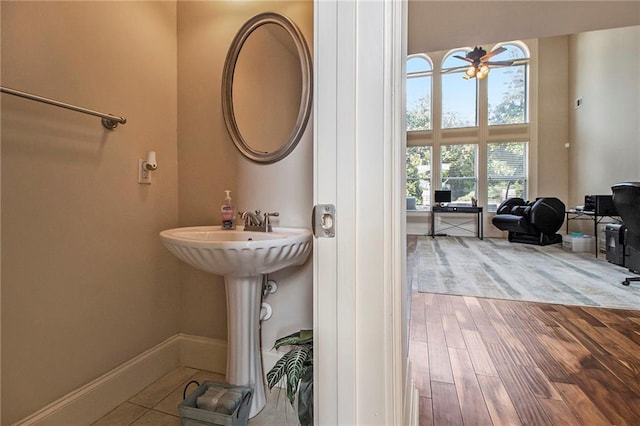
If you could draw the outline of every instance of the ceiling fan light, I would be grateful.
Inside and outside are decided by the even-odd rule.
[[[471,78],[475,76],[477,71],[475,66],[472,65],[467,69],[465,73],[468,78]]]
[[[489,73],[490,69],[489,68],[486,64],[483,64],[480,68],[477,74],[477,78],[479,79],[483,79],[486,78]]]

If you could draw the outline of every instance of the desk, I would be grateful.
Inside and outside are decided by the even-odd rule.
[[[595,240],[595,256],[598,257],[598,224],[603,223],[622,223],[618,216],[604,215],[600,215],[593,211],[586,211],[580,210],[570,209],[566,211],[566,233],[569,234],[569,222],[576,220],[592,220],[594,224],[594,233],[593,233]],[[606,218],[611,219],[606,222],[601,222]]]
[[[446,213],[447,214],[475,214],[477,217],[477,230],[476,235],[479,239],[483,240],[483,207],[463,206],[433,206],[431,214],[431,236],[435,237],[436,234],[435,229],[435,218],[436,214]],[[461,226],[465,225],[471,221],[460,224],[446,224],[450,226],[444,229],[456,228],[469,231]]]

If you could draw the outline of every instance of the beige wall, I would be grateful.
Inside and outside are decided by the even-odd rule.
[[[113,132],[105,132],[96,118],[2,95],[2,409],[2,424],[15,421],[180,331],[203,336],[227,338],[223,280],[193,270],[177,262],[158,242],[157,231],[173,226],[218,223],[223,190],[232,189],[239,209],[280,210],[282,225],[308,226],[312,199],[312,154],[311,129],[291,156],[271,166],[258,166],[241,157],[230,142],[222,121],[219,90],[224,55],[237,29],[252,15],[267,10],[283,12],[297,21],[312,48],[312,6],[311,2],[125,2],[1,2],[2,84],[124,116],[130,121]],[[429,41],[418,50],[438,50],[480,41],[535,37],[583,31],[591,20],[599,28],[637,23],[638,3],[585,2],[575,14],[576,2],[545,2],[543,8],[533,2],[455,2],[410,2],[409,47],[418,43],[415,33]],[[263,347],[271,347],[274,337],[311,324],[311,262],[303,267],[275,275],[281,289],[268,300],[274,307],[274,318],[263,325]],[[157,150],[160,167],[150,187],[136,184],[135,162],[149,150]],[[526,25],[511,16],[529,16]],[[470,25],[482,15],[484,26]],[[567,23],[566,33],[558,29]]]
[[[282,161],[267,165],[255,164],[241,156],[226,131],[223,119],[221,101],[221,84],[222,72],[227,51],[236,33],[248,19],[259,13],[270,11],[286,15],[296,23],[306,38],[309,49],[313,49],[313,6],[312,1],[262,2],[178,2],[178,89],[180,189],[180,225],[220,224],[219,211],[224,198],[224,189],[231,189],[236,207],[241,210],[279,211],[279,224],[286,226],[310,227],[313,170],[312,155],[312,122],[308,126],[303,139],[294,151]],[[226,319],[225,292],[222,278],[197,271],[185,265],[181,265],[181,300],[182,312],[180,328],[183,332],[226,340]],[[278,291],[265,300],[273,306],[273,317],[262,324],[262,346],[268,351],[276,338],[302,328],[312,328],[312,268],[310,258],[307,264],[270,275],[278,284]]]
[[[568,95],[568,37],[563,35],[558,37],[538,39],[538,92],[536,97],[538,106],[536,113],[538,117],[537,136],[538,145],[537,160],[537,193],[531,196],[554,196],[568,203],[568,150],[564,145],[569,142]]]
[[[612,183],[627,180],[640,180],[640,108],[640,78],[637,71],[640,67],[640,56],[629,52],[640,52],[640,26],[594,31],[568,35],[536,39],[538,91],[532,98],[537,101],[537,150],[533,154],[537,160],[537,167],[530,172],[538,189],[530,196],[555,196],[564,201],[568,208],[583,204],[585,194],[609,194]],[[423,214],[412,213],[407,220],[409,233],[423,234],[429,230],[429,218]],[[503,235],[492,226],[489,215],[485,219],[485,236],[496,237]],[[579,109],[574,108],[575,99],[581,95],[585,104]],[[584,227],[583,232],[594,233],[591,228]]]
[[[638,25],[640,18],[640,1],[520,1],[516,2],[492,1],[462,1],[458,2],[410,0],[408,12],[408,53],[425,52],[516,39],[539,38],[540,65],[538,145],[537,195],[556,194],[569,206],[581,204],[586,193],[609,191],[610,184],[618,180],[638,178],[638,82],[638,36],[634,35],[621,44],[617,39],[622,34],[613,33],[608,40],[588,42],[598,34],[572,36],[570,43],[558,36],[604,29]],[[581,69],[588,72],[574,81],[574,72],[567,78],[563,72],[575,69],[576,64],[568,64],[564,45],[577,56],[579,46],[589,54],[582,56]],[[576,114],[571,104],[577,95],[576,90],[590,95],[592,106]],[[625,82],[630,78],[627,65],[635,70],[635,82]],[[631,152],[622,161],[619,152]],[[612,166],[601,166],[605,158]],[[628,72],[623,76],[618,64]],[[571,144],[569,149],[563,148],[566,141]],[[618,94],[625,105],[621,109]],[[613,87],[605,89],[611,83]]]
[[[408,54],[427,52],[508,40],[519,40],[557,36],[624,26],[637,25],[640,17],[640,1],[615,1],[611,0],[595,1],[545,1],[541,0],[529,1],[480,1],[476,0],[451,2],[447,0],[439,1],[409,0],[408,11]]]
[[[283,162],[261,166],[242,158],[228,137],[222,117],[220,95],[222,67],[230,43],[239,27],[254,14],[267,11],[283,12],[298,24],[312,49],[313,9],[311,1],[295,2],[125,2],[111,3],[77,2],[2,2],[2,85],[126,117],[129,122],[112,132],[104,130],[96,118],[2,94],[2,347],[2,424],[14,422],[179,332],[226,339],[226,304],[222,279],[179,264],[159,242],[158,231],[179,225],[218,224],[224,189],[231,189],[238,209],[279,211],[281,225],[309,227],[312,198],[312,123],[297,148]],[[312,325],[312,270],[310,261],[303,266],[271,275],[280,285],[277,293],[268,297],[275,313],[263,326],[263,347],[269,349],[277,336]],[[157,152],[159,167],[150,186],[137,184],[136,161],[151,149]]]
[[[640,74],[640,26],[577,34],[570,37],[570,134],[571,144],[569,160],[570,205],[584,204],[584,194],[611,194],[611,185],[621,181],[640,181]],[[573,104],[578,97],[582,97],[583,105],[576,109]]]
[[[530,68],[535,71],[537,82],[537,92],[530,95],[532,105],[531,118],[536,117],[537,127],[531,130],[532,138],[536,143],[530,144],[532,164],[538,164],[530,173],[531,181],[531,191],[529,197],[533,199],[538,196],[555,196],[567,203],[569,190],[568,169],[568,149],[564,146],[569,140],[568,85],[568,36],[554,37],[525,41],[537,60]],[[424,213],[411,213],[407,220],[409,234],[424,234],[430,230],[430,217]],[[493,213],[484,214],[484,234],[488,237],[500,237],[506,235],[490,224]],[[468,222],[468,218],[460,217],[459,222]],[[470,235],[461,230],[460,235]]]
[[[179,329],[178,262],[159,244],[158,231],[178,225],[177,180],[177,73],[176,4],[169,2],[2,2],[1,43],[2,85],[102,111],[125,116],[129,122],[109,132],[100,125],[101,119],[2,94],[2,387],[2,424],[11,424],[175,334]],[[159,167],[150,186],[137,184],[137,159],[155,149]]]

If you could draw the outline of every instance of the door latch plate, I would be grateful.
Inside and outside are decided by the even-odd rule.
[[[331,238],[335,237],[335,206],[331,204],[319,204],[314,206],[313,210],[312,219],[313,233],[316,238]]]

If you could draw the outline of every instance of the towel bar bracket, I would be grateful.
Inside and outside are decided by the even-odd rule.
[[[118,125],[118,121],[108,118],[102,118],[101,120],[102,124],[106,129],[110,130],[114,130]]]

